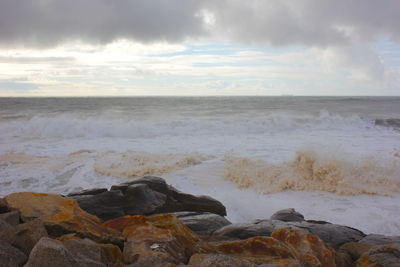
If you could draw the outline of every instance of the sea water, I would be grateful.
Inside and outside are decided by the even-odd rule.
[[[139,97],[117,98],[0,98],[0,197],[16,191],[29,191],[63,193],[95,187],[106,187],[147,175],[157,175],[184,192],[209,195],[219,200],[227,207],[228,217],[232,222],[245,222],[254,219],[269,218],[276,210],[293,207],[308,219],[325,220],[334,223],[348,225],[369,233],[400,235],[400,98],[392,97]]]

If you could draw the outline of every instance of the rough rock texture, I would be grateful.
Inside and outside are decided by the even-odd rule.
[[[288,263],[291,262],[295,262],[300,258],[300,254],[295,249],[281,241],[270,237],[254,237],[244,240],[214,242],[207,243],[202,245],[202,249],[208,253],[212,253],[223,254],[250,261],[257,264],[269,263],[273,263],[279,260],[280,261],[284,260]]]
[[[97,266],[101,267],[112,266],[123,266],[122,259],[122,254],[118,247],[110,244],[98,244],[88,240],[68,240],[64,242],[48,238],[42,238],[36,245],[30,255],[26,267],[51,267],[55,266],[60,267],[82,267]]]
[[[77,192],[73,192],[68,194],[67,196],[69,197],[73,196],[86,195],[95,195],[108,191],[108,189],[106,188],[94,188],[92,189],[88,189]]]
[[[357,267],[396,267],[400,266],[400,243],[391,243],[393,244],[388,244],[374,247],[368,251],[363,254],[357,261]]]
[[[205,212],[209,212],[225,216],[226,214],[226,209],[220,202],[212,198],[205,196],[195,196],[181,192],[166,183],[164,179],[152,176],[148,176],[132,181],[112,186],[110,191],[93,194],[90,190],[90,195],[83,192],[70,196],[78,201],[79,206],[86,211],[97,216],[104,221],[127,215],[149,215],[159,213],[186,211]]]
[[[47,232],[43,224],[40,220],[34,220],[29,222],[21,224],[11,227],[4,231],[0,232],[0,240],[4,241],[12,245],[28,255],[37,242],[43,237],[47,237]]]
[[[400,243],[400,236],[389,236],[374,234],[369,234],[360,240],[359,242],[371,245],[384,245],[390,243]]]
[[[19,212],[17,211],[11,211],[6,213],[0,214],[0,221],[2,220],[6,222],[11,225],[15,225],[19,224],[20,220],[19,216]]]
[[[17,267],[21,266],[26,262],[27,258],[25,254],[18,249],[7,243],[3,241],[0,241],[0,267]]]
[[[225,217],[212,213],[185,212],[172,213],[177,216],[182,223],[191,229],[191,230],[200,235],[211,235],[215,231],[223,227],[232,224]]]
[[[1,232],[12,227],[10,224],[3,220],[0,220],[0,232]]]
[[[72,254],[68,250],[61,241],[56,240],[48,238],[42,238],[36,245],[31,252],[27,264],[23,267],[55,267],[53,266],[62,267],[76,267],[81,266]]]
[[[142,216],[127,216],[107,221],[102,225],[122,231],[127,241],[124,246],[124,260],[126,263],[151,262],[158,258],[157,263],[164,263],[169,262],[178,264],[182,262],[186,262],[191,255],[195,252],[197,244],[200,240],[198,236],[180,222],[176,216],[171,214],[160,215],[148,217]]]
[[[96,217],[83,211],[77,204],[75,200],[64,198],[58,195],[52,194],[35,193],[27,192],[22,192],[20,193],[14,193],[5,197],[5,201],[10,209],[15,209],[19,211],[23,221],[28,221],[37,218],[43,221],[50,236],[60,236],[67,233],[76,233],[81,236],[88,237],[96,241],[108,243],[123,243],[123,237],[115,230],[100,226],[100,220]]]
[[[336,267],[335,258],[335,251],[331,248],[325,245],[317,236],[310,234],[305,233],[298,230],[293,229],[289,228],[283,228],[274,231],[271,235],[271,237],[291,245],[294,248],[301,254],[301,258],[304,263],[310,263],[308,262],[314,255],[318,260],[320,265],[327,267]],[[313,260],[312,264],[319,264]]]
[[[301,214],[295,211],[295,209],[291,208],[287,208],[289,209],[284,209],[276,212],[269,218],[272,220],[278,220],[288,222],[300,222],[304,221],[304,216]]]
[[[333,247],[337,248],[344,243],[358,241],[363,238],[365,234],[356,229],[345,226],[327,223],[327,222],[306,221],[300,222],[285,222],[277,220],[257,220],[250,223],[240,224],[234,224],[226,226],[214,232],[215,235],[243,239],[256,236],[268,236],[275,230],[281,228],[287,228],[287,227],[295,229],[318,236],[321,239],[326,243],[330,243]]]
[[[245,260],[241,260],[237,258],[225,255],[213,254],[195,254],[190,258],[189,265],[190,265],[194,267],[211,267],[209,266],[218,267],[255,267],[259,265],[257,265],[251,262]]]
[[[364,243],[354,242],[350,242],[343,245],[338,249],[337,254],[342,256],[342,259],[345,259],[347,263],[352,263],[359,259],[361,256],[363,254],[372,248],[372,245],[371,245]]]

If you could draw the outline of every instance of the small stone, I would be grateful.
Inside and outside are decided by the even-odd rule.
[[[288,222],[300,222],[304,221],[304,216],[292,208],[287,208],[289,209],[285,209],[278,211],[271,216],[270,219],[273,220],[278,220]]]

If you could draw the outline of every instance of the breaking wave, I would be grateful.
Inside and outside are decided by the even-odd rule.
[[[293,160],[282,163],[275,164],[262,160],[254,160],[247,158],[242,158],[231,155],[226,155],[225,159],[227,163],[225,178],[233,181],[238,187],[247,188],[251,188],[255,190],[266,194],[279,192],[287,190],[316,190],[330,192],[343,195],[376,194],[379,195],[391,195],[400,193],[400,162],[396,154],[392,159],[384,161],[373,158],[364,158],[357,160],[346,160],[341,157],[332,155],[323,155],[313,151],[298,151]]]
[[[35,116],[28,120],[14,120],[1,123],[1,130],[0,137],[11,138],[18,137],[26,139],[49,138],[93,138],[110,137],[133,138],[167,136],[218,135],[230,133],[239,134],[277,133],[282,131],[303,130],[324,130],[341,129],[345,130],[368,129],[375,127],[374,121],[356,115],[346,116],[334,115],[324,110],[317,114],[296,114],[276,113],[252,116],[236,117],[234,112],[229,116],[223,118],[219,117],[210,119],[183,117],[154,118],[150,120],[125,117],[121,118],[111,117],[99,117],[93,116],[85,117],[69,115],[62,115],[53,117]]]

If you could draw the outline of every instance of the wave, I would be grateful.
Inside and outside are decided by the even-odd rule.
[[[346,160],[340,155],[318,153],[314,151],[298,151],[293,160],[275,164],[262,160],[254,160],[247,158],[242,158],[231,155],[226,155],[226,159],[227,164],[225,178],[234,182],[238,187],[247,188],[252,188],[259,192],[267,194],[290,190],[316,190],[330,192],[343,195],[354,195],[365,194],[390,195],[400,193],[400,162],[396,155],[392,159],[382,160],[371,157],[354,160]]]
[[[0,136],[4,138],[17,137],[32,139],[49,138],[88,138],[107,137],[136,138],[166,136],[218,135],[235,134],[250,134],[275,133],[283,131],[320,130],[330,130],[339,129],[350,130],[369,129],[375,127],[374,121],[354,115],[350,116],[343,116],[331,114],[325,111],[314,115],[308,114],[295,114],[275,113],[262,115],[258,114],[254,116],[235,116],[234,112],[224,117],[207,118],[197,117],[149,118],[145,117],[141,119],[126,118],[88,117],[84,118],[70,115],[65,115],[54,117],[37,116],[27,120],[16,120],[0,124],[1,131]]]

